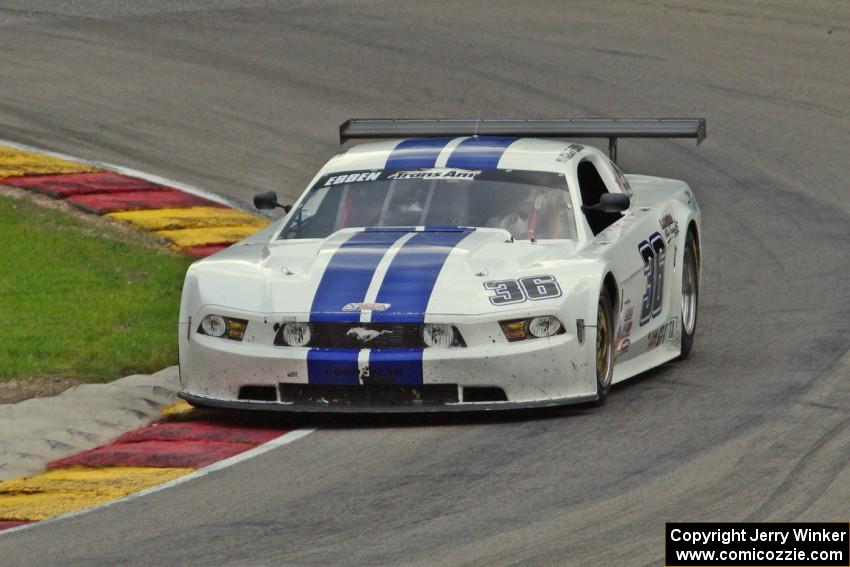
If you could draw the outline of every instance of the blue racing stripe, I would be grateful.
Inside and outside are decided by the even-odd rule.
[[[424,323],[426,309],[440,272],[450,252],[473,229],[457,229],[450,231],[444,229],[437,232],[421,232],[409,239],[398,251],[390,265],[375,301],[391,305],[386,311],[372,312],[372,322]],[[370,376],[392,377],[392,384],[423,384],[423,349],[400,350],[371,350],[369,360]]]
[[[346,304],[364,301],[365,296],[378,264],[392,244],[406,233],[402,231],[365,231],[357,233],[344,242],[334,253],[323,274],[312,303],[310,317],[310,322],[358,322],[360,317],[359,311],[345,312],[341,310]]]
[[[440,153],[452,138],[427,138],[425,139],[416,139],[404,140],[397,145],[390,154],[385,165],[385,169],[420,168],[433,168]]]
[[[376,383],[387,383],[395,385],[415,385],[423,383],[422,349],[414,349],[370,350],[369,362],[370,378],[374,379]]]
[[[445,167],[467,169],[496,169],[504,151],[518,138],[514,137],[506,137],[486,136],[480,137],[476,136],[468,138],[459,144],[452,152]]]
[[[310,317],[310,322],[359,322],[360,311],[342,311],[347,303],[358,303],[363,301],[378,264],[392,244],[407,232],[401,231],[363,231],[355,234],[343,243],[334,253],[323,274],[312,303]],[[359,384],[358,349],[311,349],[307,354],[308,382],[312,384]]]
[[[424,315],[438,276],[448,256],[456,245],[472,231],[472,229],[457,229],[453,231],[431,232],[427,230],[416,234],[401,246],[390,264],[377,296],[376,302],[391,304],[387,310],[372,312],[372,322],[404,322],[415,323],[424,321]]]
[[[372,312],[372,323],[388,322],[424,323],[426,309],[440,272],[453,248],[475,229],[467,228],[439,227],[432,231],[426,230],[417,233],[401,246],[390,264],[376,298],[377,302],[390,304],[386,311]],[[409,232],[405,230],[368,230],[356,234],[343,243],[331,259],[324,273],[312,305],[310,317],[311,322],[359,322],[360,311],[348,312],[341,311],[345,304],[363,301],[378,264],[392,244]],[[312,384],[359,384],[358,349],[339,349],[313,348],[307,354],[308,382]],[[369,363],[370,376],[381,382],[410,385],[423,383],[422,349],[370,350]]]
[[[308,384],[323,384],[354,385],[359,384],[358,350],[348,349],[315,348],[308,351],[307,361],[308,373]]]

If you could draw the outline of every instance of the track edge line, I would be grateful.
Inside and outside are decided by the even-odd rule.
[[[135,493],[88,508],[64,514],[1,531],[0,538],[6,535],[82,515],[164,490],[204,477],[209,474],[235,465],[301,439],[316,431],[316,429],[296,429],[254,448],[222,460],[170,481]]]

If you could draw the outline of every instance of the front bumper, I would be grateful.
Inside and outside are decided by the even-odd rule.
[[[298,412],[382,413],[509,410],[583,403],[597,399],[594,356],[595,337],[591,328],[582,344],[573,333],[510,343],[505,339],[496,321],[456,323],[469,344],[465,347],[419,349],[416,353],[406,349],[344,351],[343,357],[354,356],[360,365],[371,365],[375,376],[375,358],[380,358],[380,368],[391,385],[457,385],[457,401],[442,403],[360,403],[302,403],[285,399],[280,391],[281,384],[330,385],[336,384],[356,387],[366,381],[357,374],[358,366],[336,365],[334,350],[274,346],[273,318],[265,320],[253,318],[243,342],[201,335],[184,323],[180,325],[180,355],[181,397],[194,405],[227,408]],[[465,393],[475,388],[496,389],[505,392],[501,401],[474,399]],[[266,391],[266,397],[245,399],[245,387]],[[316,372],[317,365],[326,374]]]

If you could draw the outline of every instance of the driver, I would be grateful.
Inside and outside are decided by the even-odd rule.
[[[521,203],[515,206],[515,211],[508,214],[503,217],[490,219],[487,225],[507,230],[515,239],[554,238],[560,238],[567,225],[564,219],[568,212],[569,205],[565,200],[567,193],[557,190],[546,191],[528,191]]]
[[[546,199],[544,195],[536,191],[526,191],[523,200],[517,204],[512,203],[508,208],[514,208],[514,212],[509,213],[503,217],[493,217],[488,222],[488,226],[497,227],[506,230],[516,239],[527,239],[534,238],[539,229],[542,211],[544,207]]]

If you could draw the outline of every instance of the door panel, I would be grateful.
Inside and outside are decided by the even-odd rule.
[[[626,360],[646,352],[648,347],[647,340],[650,334],[661,328],[671,315],[670,308],[666,305],[670,290],[669,286],[673,267],[673,253],[659,228],[659,209],[633,211],[633,217],[626,222],[616,244],[616,256],[626,275],[621,283],[623,298],[618,321],[616,346],[619,360]]]

